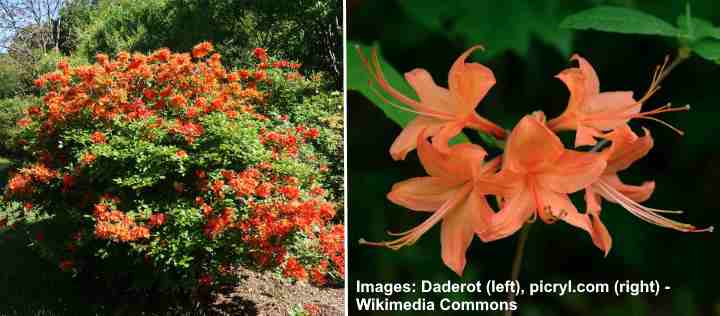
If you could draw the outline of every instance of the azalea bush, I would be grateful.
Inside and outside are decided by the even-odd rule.
[[[319,90],[319,78],[307,78],[298,72],[300,63],[276,59],[260,48],[248,53],[255,61],[237,69],[226,69],[211,43],[205,42],[196,45],[191,53],[174,53],[164,48],[148,54],[121,52],[113,57],[98,53],[92,65],[72,66],[62,59],[55,70],[35,80],[37,88],[43,90],[41,101],[28,108],[17,124],[20,131],[13,138],[31,158],[11,173],[3,195],[0,219],[3,229],[21,231],[30,238],[32,247],[62,270],[79,275],[97,274],[113,284],[139,288],[185,289],[210,286],[232,279],[232,267],[238,264],[255,269],[274,271],[286,277],[318,284],[339,283],[344,277],[344,265],[342,211],[342,188],[338,184],[342,161],[340,96]]]

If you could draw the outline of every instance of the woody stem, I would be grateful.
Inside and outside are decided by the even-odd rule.
[[[522,228],[517,246],[513,263],[512,268],[511,276],[511,280],[514,281],[519,278],[520,270],[524,252],[526,241],[527,241],[531,225],[532,224],[528,223]],[[515,292],[511,290],[508,294],[507,302],[513,302],[515,299]],[[511,316],[513,311],[507,310],[504,315],[507,316]]]

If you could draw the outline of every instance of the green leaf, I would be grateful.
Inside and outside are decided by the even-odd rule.
[[[478,44],[484,45],[487,50],[483,56],[490,58],[507,51],[511,51],[526,58],[532,38],[536,38],[557,49],[563,54],[568,55],[571,51],[571,31],[557,27],[563,17],[577,9],[574,5],[558,0],[539,0],[531,1],[527,0],[505,1],[449,1],[438,5],[438,1],[430,0],[399,1],[399,3],[408,14],[420,23],[437,33],[446,34],[451,38],[459,38],[465,41],[467,47]]]
[[[565,18],[561,23],[561,27],[584,30],[592,29],[600,31],[630,34],[636,34],[657,35],[673,37],[685,37],[685,34],[672,25],[652,15],[636,10],[618,7],[600,6],[571,15]]]
[[[691,49],[700,56],[704,58],[715,62],[720,64],[720,41],[709,39],[705,39],[707,40],[702,40],[692,45]]]
[[[707,38],[711,38],[720,39],[720,28],[714,27],[712,23],[708,21],[699,18],[691,17],[692,24],[688,24],[688,19],[687,15],[682,15],[677,18],[677,22],[678,26],[683,33],[688,35],[689,39],[692,41]]]
[[[479,131],[477,133],[484,143],[491,147],[495,147],[497,148],[504,149],[505,147],[506,142],[498,139],[489,134]]]
[[[383,111],[387,117],[403,127],[407,125],[416,115],[410,112],[404,111],[388,104],[390,97],[381,97],[377,94],[382,92],[377,88],[372,88],[369,81],[372,80],[366,69],[362,60],[356,49],[362,51],[365,56],[370,56],[370,47],[357,44],[350,41],[348,43],[349,50],[347,58],[347,88],[361,93]],[[412,88],[408,85],[401,74],[387,63],[380,53],[377,44],[373,47],[378,50],[378,61],[385,77],[389,84],[401,93],[410,98],[417,99],[416,95]],[[463,133],[451,140],[451,143],[460,143],[469,141]],[[378,93],[372,91],[375,89]]]

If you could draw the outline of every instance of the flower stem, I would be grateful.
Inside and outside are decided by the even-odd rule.
[[[513,263],[512,268],[511,276],[511,280],[514,281],[519,278],[520,271],[525,247],[528,237],[531,225],[532,224],[528,223],[522,228],[517,246]],[[510,290],[507,300],[509,303],[515,300],[515,292]],[[513,311],[507,310],[504,315],[507,316],[511,316]]]

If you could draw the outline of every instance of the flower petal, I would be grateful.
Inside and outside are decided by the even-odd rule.
[[[439,150],[435,144],[438,140],[434,139],[433,144],[429,144],[423,132],[418,137],[418,155],[423,166],[429,175],[450,179],[467,180],[471,178],[473,173],[472,167],[476,165],[483,165],[483,160],[487,153],[481,146],[469,143],[454,145],[454,146],[445,148],[444,151]]]
[[[540,187],[547,188],[555,192],[566,193],[572,193],[582,189],[597,181],[605,169],[606,165],[604,158],[601,154],[588,152],[580,152],[572,150],[565,150],[560,158],[540,173],[537,178]]]
[[[604,251],[606,257],[611,249],[612,243],[612,239],[610,233],[600,219],[598,215],[592,213],[588,215],[591,220],[592,231],[591,234],[593,242],[597,247]]]
[[[496,195],[500,197],[509,197],[519,193],[524,189],[526,177],[522,174],[515,173],[506,169],[496,173],[494,168],[485,169],[485,167],[491,165],[499,159],[498,156],[491,161],[480,167],[476,167],[473,171],[473,179],[475,186],[475,190],[484,194]]]
[[[559,138],[539,119],[534,115],[525,115],[515,127],[509,136],[504,157],[504,167],[518,173],[534,172],[554,163],[563,153],[565,149]]]
[[[632,200],[636,202],[643,202],[649,199],[653,192],[655,187],[655,181],[647,181],[638,186],[636,185],[628,185],[623,183],[615,173],[611,175],[606,175],[602,177],[604,182],[611,186],[619,192]],[[604,197],[609,201],[616,203],[612,198]]]
[[[465,63],[467,58],[473,51],[483,48],[480,46],[473,46],[464,52],[454,63],[449,72],[449,89],[457,103],[457,114],[469,114],[484,97],[489,90],[496,82],[493,72],[485,66],[478,63]]]
[[[533,214],[535,207],[533,198],[527,189],[522,191],[507,200],[500,211],[494,215],[490,223],[490,229],[479,234],[479,237],[485,242],[493,241],[499,239],[504,238],[514,233],[522,227]]]
[[[592,127],[605,131],[611,130],[625,124],[631,119],[632,115],[639,113],[642,105],[633,99],[633,91],[617,91],[613,92],[604,92],[587,98],[582,106],[583,118],[583,124]]]
[[[490,229],[490,224],[494,215],[496,214],[487,201],[487,196],[481,192],[475,189],[472,190],[468,198],[467,202],[464,206],[466,209],[468,222],[472,223],[473,231],[478,234],[481,234]]]
[[[539,217],[546,223],[553,223],[558,219],[562,219],[570,214],[573,221],[573,225],[583,223],[576,221],[572,215],[574,213],[579,213],[566,194],[554,192],[545,187],[536,187],[537,208]]]
[[[386,197],[395,204],[417,211],[428,211],[433,212],[439,208],[455,194],[460,185],[457,183],[452,183],[436,177],[416,177],[394,184],[391,190]]]
[[[441,231],[441,238],[442,258],[445,264],[461,277],[466,263],[466,252],[476,231],[485,231],[491,216],[493,214],[483,195],[471,193],[467,197],[465,201],[460,204],[453,210],[449,211],[443,220]]]
[[[404,160],[407,154],[417,147],[417,137],[423,129],[427,129],[425,135],[430,136],[435,135],[443,126],[444,122],[442,121],[427,117],[422,116],[418,116],[405,127],[397,137],[391,146],[390,153],[394,160]]]
[[[591,64],[584,58],[578,55],[579,54],[574,54],[570,59],[577,61],[579,66],[579,69],[583,76],[583,84],[586,95],[595,95],[599,93],[600,89],[600,85],[598,76]]]
[[[570,68],[564,70],[555,76],[562,81],[568,89],[570,94],[567,106],[565,110],[560,116],[549,121],[548,125],[551,129],[556,131],[569,130],[573,130],[577,128],[580,111],[580,106],[583,104],[586,97],[585,92],[584,76],[580,70],[576,68]]]
[[[598,196],[598,193],[594,190],[592,185],[585,188],[585,194],[584,194],[587,210],[588,213],[599,214],[601,210],[601,201]]]
[[[590,234],[594,244],[604,251],[606,256],[609,250],[611,242],[609,233],[605,227],[599,220],[599,218],[591,219],[590,214],[583,214],[579,213],[566,194],[557,193],[548,191],[544,191],[539,194],[543,204],[546,205],[548,211],[553,219],[559,219],[571,225],[584,230]],[[548,218],[543,218],[544,221],[548,222]],[[551,219],[549,222],[555,221]]]
[[[444,113],[447,114],[454,113],[455,109],[454,101],[449,92],[448,89],[436,85],[431,75],[424,69],[417,68],[407,72],[404,76],[406,80],[414,89],[420,100],[420,108],[418,110],[423,111]]]
[[[448,145],[450,140],[461,132],[464,126],[464,122],[449,122],[444,125],[436,135],[432,138],[433,142],[433,146],[441,152],[447,154],[451,151]]]
[[[484,162],[484,158],[487,156],[487,152],[479,145],[470,143],[465,143],[452,146],[448,155],[447,156],[447,170],[462,178],[469,178],[473,175],[474,167],[480,168],[484,173],[488,173],[491,168]]]
[[[616,173],[616,172],[627,169],[631,164],[643,157],[650,151],[654,144],[653,138],[648,130],[644,128],[644,136],[640,137],[631,137],[635,135],[627,126],[610,133],[612,142],[608,150],[608,164],[606,174]],[[633,135],[627,134],[628,130]]]
[[[599,137],[603,135],[597,129],[580,125],[577,128],[575,139],[575,147],[586,146],[590,146],[594,145],[598,142],[594,137]]]

